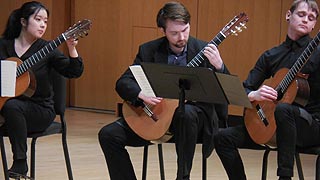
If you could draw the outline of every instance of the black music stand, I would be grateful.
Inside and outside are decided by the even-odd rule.
[[[221,104],[232,104],[251,108],[251,104],[238,77],[230,75],[215,73],[211,70],[207,68],[199,67],[195,68],[180,66],[169,65],[165,64],[147,63],[142,62],[141,65],[146,76],[156,96],[159,97],[175,99],[179,99],[179,108],[182,117],[185,111],[184,104],[185,100]],[[181,146],[178,153],[179,155],[178,168],[178,179],[182,179],[183,175],[183,164],[184,160]],[[179,121],[179,130],[178,139],[182,145],[184,141],[184,136],[183,121]]]

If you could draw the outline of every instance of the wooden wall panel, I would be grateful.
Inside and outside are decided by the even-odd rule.
[[[92,20],[93,24],[88,36],[80,40],[78,49],[81,56],[83,57],[85,65],[85,71],[81,78],[77,79],[71,84],[72,86],[73,94],[70,101],[71,106],[99,109],[113,109],[114,104],[111,99],[115,99],[116,95],[113,90],[114,85],[115,73],[117,68],[118,54],[122,51],[118,48],[118,44],[122,42],[118,39],[120,38],[119,29],[120,2],[116,0],[104,1],[94,1],[78,0],[74,2],[74,18],[79,20],[84,18]]]
[[[65,30],[76,21],[86,18],[92,20],[93,24],[88,36],[80,40],[78,47],[79,53],[84,59],[85,67],[85,71],[82,77],[78,79],[70,81],[70,106],[116,111],[116,103],[122,101],[114,90],[115,83],[118,78],[123,72],[132,62],[138,49],[138,45],[149,40],[162,36],[162,34],[156,26],[155,18],[159,9],[168,0],[159,0],[155,1],[145,0],[127,1],[129,0],[97,0],[93,1],[81,0],[62,0],[58,1],[50,0],[40,0],[47,6],[51,13],[48,28],[44,38],[49,39],[53,39]],[[185,0],[180,1],[188,8],[191,14],[191,35],[207,41],[211,40],[221,29],[228,22],[236,15],[242,12],[246,12],[249,17],[249,21],[247,24],[247,29],[235,36],[228,37],[219,47],[221,54],[231,73],[239,76],[241,80],[245,79],[249,71],[252,67],[261,53],[284,40],[287,29],[287,23],[285,20],[285,14],[290,5],[293,0],[275,0],[263,1],[241,0],[195,0],[191,1]],[[2,33],[6,23],[9,13],[14,9],[20,7],[22,3],[28,0],[0,0],[0,32]],[[242,110],[231,106],[231,113],[238,113]],[[316,29],[312,35],[316,34],[320,26],[318,22]],[[65,51],[65,44],[58,48],[60,48]]]
[[[0,33],[2,34],[6,25],[8,18],[13,9],[16,9],[20,7],[21,2],[20,1],[22,0],[9,0],[11,1],[5,0],[1,0],[0,13],[1,13],[0,20]]]
[[[246,78],[248,73],[262,52],[280,42],[280,30],[279,28],[281,12],[281,1],[277,0],[263,1],[241,0],[227,0],[223,1],[215,0],[199,0],[198,31],[199,38],[207,40],[211,40],[233,17],[245,11],[250,20],[246,23],[247,29],[245,29],[236,36],[227,37],[219,47],[220,53],[225,63],[232,74],[239,76],[242,81]],[[242,114],[242,108],[230,106],[230,114]]]
[[[126,1],[126,0],[102,2],[103,1],[91,1],[77,0],[75,3],[75,17],[82,16],[88,16],[95,19],[93,26],[99,26],[99,32],[94,30],[90,35],[94,40],[94,46],[92,42],[87,42],[83,50],[84,56],[89,60],[84,76],[80,79],[75,81],[75,100],[73,105],[76,106],[111,110],[115,110],[117,102],[121,102],[121,100],[115,92],[114,87],[115,81],[121,74],[131,63],[136,54],[139,44],[163,35],[156,29],[155,17],[159,9],[166,1],[162,0],[158,1],[139,0],[135,1]],[[278,0],[262,1],[240,0],[227,0],[223,1],[215,0],[199,0],[195,1],[182,1],[190,11],[191,15],[191,35],[207,41],[211,40],[228,21],[241,12],[246,12],[249,17],[249,21],[247,25],[248,29],[240,33],[238,37],[228,37],[219,48],[224,59],[232,74],[238,75],[242,80],[246,78],[248,72],[252,67],[261,53],[267,49],[277,44],[281,41],[281,30],[280,26],[282,22],[283,8],[283,2]],[[103,72],[98,70],[100,68],[110,72],[106,79]],[[106,56],[98,53],[108,54],[106,60],[102,62],[101,58]],[[96,96],[87,96],[92,90]],[[92,54],[93,46],[96,53]],[[109,25],[101,25],[101,23],[106,23]],[[91,62],[93,58],[97,63]],[[95,7],[94,10],[87,7]],[[89,79],[94,82],[88,83]],[[96,88],[97,84],[101,87]]]
[[[129,59],[134,59],[138,50],[139,45],[143,42],[146,42],[150,40],[151,39],[153,39],[158,36],[158,29],[153,27],[140,27],[136,26],[138,27],[133,27],[132,39],[132,47],[131,58]],[[130,63],[132,63],[131,61]]]
[[[116,80],[132,62],[136,54],[139,44],[158,37],[162,35],[156,27],[156,14],[160,8],[166,1],[159,1],[139,0],[135,1],[117,0],[101,1],[103,0],[92,1],[78,0],[74,2],[75,18],[86,17],[93,20],[93,26],[88,38],[80,43],[86,44],[78,48],[86,62],[85,72],[81,78],[74,81],[72,87],[74,93],[71,99],[71,106],[108,110],[112,111],[116,110],[116,103],[122,102],[114,90]],[[185,4],[195,18],[197,13],[197,1],[185,1]],[[196,26],[191,29],[194,34]]]
[[[248,72],[243,70],[252,67],[261,53],[265,50],[280,42],[280,32],[279,27],[280,21],[281,1],[277,0],[263,1],[239,0],[238,1],[232,0],[218,1],[220,0],[200,0],[200,8],[199,12],[207,12],[199,15],[198,32],[200,39],[209,40],[236,15],[244,11],[249,16],[249,21],[247,24],[247,29],[244,30],[236,36],[228,37],[219,47],[221,55],[232,74],[238,75],[242,79],[246,78]]]

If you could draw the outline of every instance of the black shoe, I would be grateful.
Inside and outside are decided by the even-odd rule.
[[[20,174],[15,172],[11,170],[8,170],[9,175],[9,179],[10,178],[17,180],[22,180],[20,179],[27,180],[32,180],[34,179],[30,177],[25,174]]]
[[[8,171],[10,176],[10,173],[12,177],[17,177],[21,177],[26,175],[28,171],[28,167],[26,159],[16,159],[18,160],[14,160],[10,169]],[[17,179],[19,178],[15,178]]]

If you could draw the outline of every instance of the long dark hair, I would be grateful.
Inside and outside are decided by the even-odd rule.
[[[33,13],[37,13],[42,9],[46,10],[46,11],[49,17],[49,12],[47,8],[42,4],[40,2],[34,1],[30,1],[32,2],[27,2],[23,4],[20,8],[13,11],[12,12],[9,17],[7,23],[6,28],[2,35],[3,38],[6,39],[13,39],[17,38],[20,34],[22,28],[21,19],[21,18],[25,19],[27,23],[31,15],[35,14]]]

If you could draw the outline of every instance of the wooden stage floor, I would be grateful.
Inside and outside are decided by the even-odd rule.
[[[106,113],[82,111],[83,110],[67,109],[66,116],[68,127],[68,143],[74,179],[77,180],[110,180],[104,157],[99,145],[97,135],[101,127],[117,119],[115,115]],[[36,179],[41,180],[68,180],[66,171],[61,143],[60,134],[52,136],[38,139],[36,147]],[[261,179],[261,170],[263,151],[251,150],[240,150],[244,163],[248,180],[255,180]],[[163,148],[166,179],[172,180],[175,179],[176,169],[176,156],[175,149],[173,144],[163,144]],[[227,180],[225,172],[217,155],[214,151],[207,161],[207,179]],[[149,146],[149,152],[147,180],[160,180],[157,151],[157,146]],[[305,177],[306,180],[310,180],[314,179],[315,169],[315,164],[316,156],[310,155],[301,155],[301,159]],[[136,171],[137,178],[141,179],[143,148],[139,148],[127,147]],[[201,180],[201,148],[199,144],[196,151],[191,177],[192,180]],[[268,176],[267,180],[273,180],[277,179],[276,174],[276,152],[271,152],[269,156]],[[5,138],[6,148],[9,168],[11,166],[12,156],[9,143],[7,138]],[[0,179],[3,179],[3,171],[0,169]],[[296,169],[294,179],[298,179]],[[0,167],[2,170],[2,162]]]

